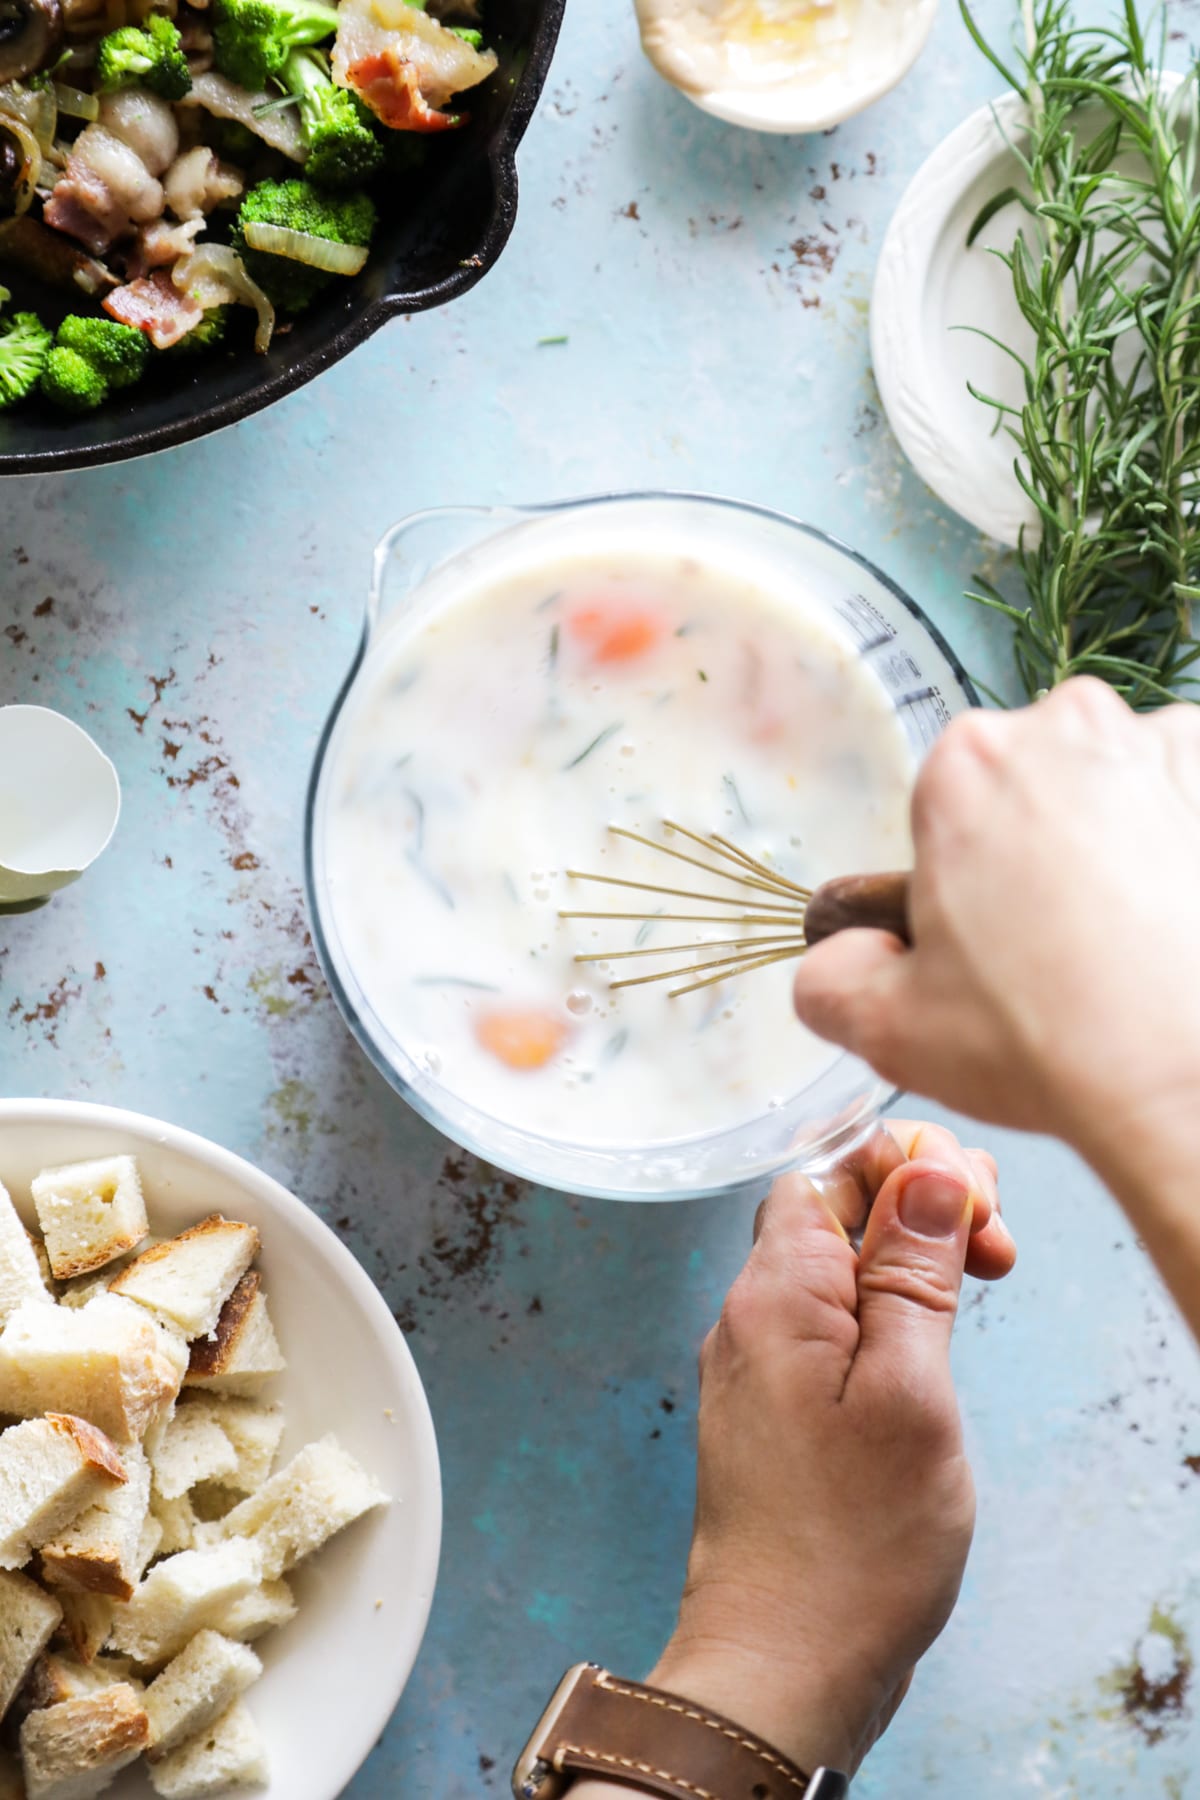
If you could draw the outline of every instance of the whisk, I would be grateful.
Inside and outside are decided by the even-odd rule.
[[[705,858],[621,826],[609,826],[609,833],[734,885],[736,893],[721,893],[572,869],[566,871],[568,878],[729,910],[698,913],[667,909],[619,911],[562,910],[561,919],[639,922],[642,929],[633,948],[581,953],[574,958],[580,964],[624,962],[631,959],[659,959],[667,966],[613,980],[610,987],[617,989],[693,977],[668,991],[673,998],[803,954],[808,947],[842,930],[865,926],[885,930],[909,942],[907,873],[853,875],[830,880],[812,890],[797,884],[718,833],[702,835],[672,820],[663,820],[663,830],[704,850]],[[639,940],[648,927],[671,923],[716,925],[737,928],[738,935],[695,939],[690,943],[644,944]]]

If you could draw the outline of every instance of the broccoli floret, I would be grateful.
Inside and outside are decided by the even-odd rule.
[[[381,167],[384,147],[363,115],[365,109],[349,91],[334,84],[329,74],[326,59],[318,53],[298,50],[289,57],[283,73],[284,84],[298,97],[302,130],[310,152],[305,167],[306,178],[336,190],[360,185]]]
[[[263,155],[266,147],[262,139],[238,121],[221,119],[213,115],[207,119],[205,137],[217,154],[224,159],[244,168]]]
[[[377,217],[373,201],[364,194],[335,196],[324,193],[303,179],[281,181],[265,181],[252,188],[243,199],[231,240],[252,279],[259,283],[277,307],[288,312],[300,312],[337,277],[289,258],[248,248],[244,235],[246,226],[257,221],[347,244],[369,246]]]
[[[262,90],[270,78],[280,76],[291,50],[322,42],[335,34],[339,23],[336,9],[314,0],[214,0],[214,57],[217,68],[233,81],[252,91]]]
[[[149,340],[142,331],[110,319],[93,316],[70,316],[60,325],[55,342],[57,347],[72,351],[92,363],[111,388],[118,389],[131,385],[140,379],[145,370],[149,354]]]
[[[109,394],[109,384],[101,370],[87,357],[65,346],[56,346],[49,350],[41,376],[41,391],[47,399],[64,410],[81,413],[97,408]]]
[[[449,28],[452,33],[477,50],[482,50],[484,42],[482,33],[475,28],[458,26]]]
[[[0,411],[24,399],[37,384],[51,349],[52,335],[32,312],[15,313],[8,321],[0,321]]]
[[[202,320],[188,331],[166,354],[182,357],[215,347],[222,342],[226,334],[232,309],[230,305],[220,305],[206,311]]]
[[[192,81],[178,29],[170,19],[160,14],[150,14],[143,29],[129,26],[112,31],[99,42],[96,64],[96,84],[100,89],[110,90],[140,83],[168,101],[178,101],[191,89]]]

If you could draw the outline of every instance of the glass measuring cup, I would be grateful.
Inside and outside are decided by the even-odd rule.
[[[871,1130],[891,1091],[859,1061],[842,1055],[761,1116],[728,1128],[655,1143],[583,1143],[514,1126],[453,1091],[388,1028],[372,1001],[370,969],[356,969],[339,932],[328,855],[329,822],[338,799],[339,756],[384,656],[446,609],[469,582],[500,579],[537,557],[575,554],[601,536],[658,550],[681,545],[702,561],[706,551],[752,570],[770,567],[775,588],[790,583],[870,668],[891,700],[915,760],[921,758],[955,713],[976,702],[969,681],[947,645],[912,602],[870,564],[822,533],[777,513],[722,499],[681,494],[623,494],[540,507],[448,508],[416,515],[392,528],[377,549],[362,643],[319,743],[310,785],[306,827],[306,875],[314,939],[327,978],[350,1030],[384,1077],[421,1114],[461,1146],[516,1174],[556,1188],[600,1197],[650,1200],[735,1192],[761,1186],[787,1167],[829,1167]]]

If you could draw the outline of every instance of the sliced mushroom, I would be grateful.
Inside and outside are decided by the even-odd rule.
[[[117,285],[116,279],[104,265],[91,257],[64,235],[48,228],[38,220],[26,216],[15,220],[0,220],[0,270],[7,268],[18,270],[56,288],[67,290],[81,289],[91,295],[100,294]]]
[[[0,110],[0,218],[15,218],[25,213],[32,200],[41,168],[41,153],[36,140],[26,123]]]
[[[20,79],[50,65],[62,47],[64,35],[63,15],[60,0],[0,0],[0,83]]]

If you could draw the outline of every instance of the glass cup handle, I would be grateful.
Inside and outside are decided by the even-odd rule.
[[[466,505],[427,509],[402,519],[379,541],[374,554],[373,574],[364,620],[364,636],[367,641],[404,611],[411,594],[445,561],[489,537],[522,514],[519,509]]]

